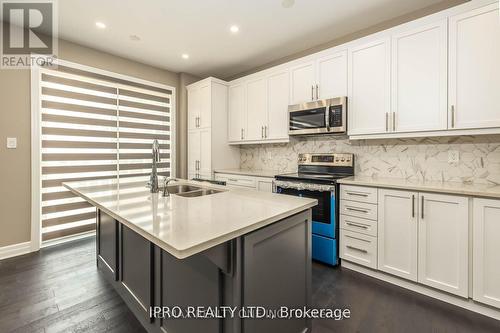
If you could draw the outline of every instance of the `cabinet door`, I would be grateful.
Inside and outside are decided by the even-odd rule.
[[[198,124],[198,118],[200,114],[200,89],[196,88],[195,88],[188,90],[188,130],[194,129],[197,128]]]
[[[199,104],[200,102],[199,111],[199,115],[198,128],[209,128],[211,125],[212,97],[211,99],[211,85],[207,84],[206,86],[202,86],[199,91]]]
[[[197,175],[199,173],[198,169],[200,157],[201,147],[200,130],[192,130],[188,132],[188,173]]]
[[[378,216],[378,269],[385,272],[417,282],[417,255],[418,209],[417,205],[418,193],[413,192],[379,189]]]
[[[486,304],[500,308],[500,266],[499,262],[500,248],[500,200],[474,199],[473,235],[473,299]]]
[[[245,86],[242,84],[229,87],[229,108],[228,113],[229,119],[228,123],[229,141],[234,142],[238,142],[243,140],[245,136],[246,124],[246,114],[245,91]]]
[[[433,194],[419,193],[419,223],[418,282],[464,297],[468,297],[468,201],[467,197]]]
[[[314,62],[309,62],[292,68],[291,71],[291,104],[296,104],[311,101],[316,99],[314,85],[314,79],[315,75],[314,70]]]
[[[272,179],[266,180],[268,179],[257,179],[256,184],[257,182],[257,189],[258,191],[269,192],[273,192],[273,190]]]
[[[266,138],[271,139],[288,139],[288,111],[290,87],[289,82],[289,75],[288,71],[284,71],[272,75],[268,77],[268,127],[266,133]]]
[[[347,51],[342,51],[322,58],[317,61],[317,71],[318,95],[320,99],[340,97],[347,96]]]
[[[447,20],[443,20],[430,25],[395,35],[392,39],[392,105],[393,129],[397,132],[404,132],[438,130],[447,130]]]
[[[259,79],[251,81],[247,83],[247,131],[248,131],[246,139],[251,140],[265,140],[264,130],[267,125],[267,81],[264,77]]]
[[[199,135],[200,139],[199,166],[199,173],[205,176],[209,176],[210,179],[212,173],[211,152],[211,129],[201,129]]]
[[[500,29],[498,3],[476,9],[467,13],[451,17],[449,22],[450,49],[449,68],[449,79],[450,127],[458,129],[475,128],[500,127],[500,100],[498,96],[498,87],[500,87]]]
[[[348,101],[349,105],[349,121],[348,132],[350,135],[383,133],[389,131],[390,95],[390,38],[375,41],[349,49],[349,75],[348,73],[349,84]]]

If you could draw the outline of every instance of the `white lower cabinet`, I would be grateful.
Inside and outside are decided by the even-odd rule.
[[[340,254],[342,259],[372,268],[399,277],[467,298],[469,293],[469,197],[387,189],[366,188],[357,186],[341,185],[340,220]],[[475,280],[482,277],[474,284],[481,283],[483,288],[473,292],[475,296],[486,304],[500,303],[500,266],[497,258],[500,251],[500,202],[489,203],[488,209],[475,208],[475,258],[480,256],[484,260],[475,259]],[[476,207],[486,207],[485,201],[477,201]],[[484,294],[493,295],[488,299]]]
[[[340,258],[372,268],[377,268],[377,238],[359,233],[346,230],[342,230],[340,240],[339,248],[340,250]]]
[[[468,297],[468,240],[468,223],[469,219],[468,198],[464,197],[438,194],[419,193],[419,227],[418,234],[419,238],[418,265],[418,282],[439,289],[464,297]]]
[[[418,216],[417,206],[418,193],[405,191],[380,189],[378,193],[379,200],[378,205],[378,269],[385,272],[417,282],[417,260]]]
[[[500,200],[477,199],[475,198],[473,202],[473,295],[473,299],[479,302],[495,307],[500,308],[500,204]]]
[[[274,178],[266,177],[258,177],[243,175],[231,174],[215,172],[215,180],[220,181],[226,182],[226,186],[234,188],[244,188],[253,189],[264,192],[272,192],[273,188],[272,183]]]

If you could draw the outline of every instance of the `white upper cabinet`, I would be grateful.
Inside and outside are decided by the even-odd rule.
[[[500,127],[500,99],[498,94],[500,85],[500,28],[498,2],[497,3],[479,8],[460,15],[452,16],[449,21],[449,93],[450,113],[449,120],[450,128],[457,129],[477,128]]]
[[[417,272],[418,206],[418,193],[403,191],[379,189],[378,195],[378,269],[385,272],[417,282]]]
[[[500,200],[496,200],[480,199],[474,198],[473,211],[474,212],[473,221],[473,299],[486,304],[500,308],[500,266],[499,262],[500,248]]]
[[[212,108],[211,89],[211,85],[208,84],[200,87],[200,91],[199,95],[200,99],[199,111],[198,128],[207,128],[211,127],[211,112]]]
[[[400,132],[447,130],[447,20],[443,19],[439,22],[396,34],[392,36],[392,110],[391,117],[392,123],[389,127],[391,131]]]
[[[315,95],[315,86],[314,88],[315,80],[315,65],[313,61],[311,61],[291,68],[290,71],[291,80],[290,84],[291,98],[291,104],[297,104],[310,101],[317,99]]]
[[[189,91],[188,98],[188,130],[194,129],[198,127],[198,118],[200,114],[200,89],[193,89]]]
[[[229,116],[228,127],[228,140],[231,142],[236,142],[241,141],[245,139],[246,123],[247,116],[246,114],[245,88],[244,84],[237,84],[229,87],[228,118]]]
[[[390,49],[390,38],[384,38],[350,48],[349,51],[349,71],[348,77],[349,81],[348,104],[349,121],[348,130],[349,135],[369,134],[382,133],[388,132],[391,124],[390,113],[390,62],[391,58]]]
[[[290,104],[289,99],[289,71],[282,71],[270,75],[268,78],[268,127],[266,131],[266,138],[274,140],[284,139],[288,139],[288,105]]]
[[[468,297],[468,282],[469,228],[468,223],[469,219],[468,198],[464,197],[438,194],[420,193],[419,198],[419,230],[418,235],[419,239],[418,266],[418,282],[464,297]]]
[[[347,51],[336,51],[330,54],[324,55],[317,59],[295,66],[290,69],[290,73],[291,81],[290,86],[291,104],[297,104],[316,100],[323,99],[347,96]]]
[[[284,142],[288,141],[288,111],[290,88],[289,80],[290,72],[286,69],[282,69],[256,78],[254,77],[234,85],[229,88],[229,142],[234,144],[247,143]]]
[[[196,87],[190,88],[190,91],[188,95],[188,129],[205,128],[209,128],[211,125],[211,85],[208,83]]]
[[[317,60],[316,72],[316,83],[315,87],[318,98],[323,99],[347,96],[347,51],[342,51],[321,58]]]
[[[247,135],[244,139],[253,140],[258,140],[265,139],[265,131],[267,131],[268,115],[268,95],[267,82],[266,78],[258,78],[260,79],[249,81],[247,84]]]

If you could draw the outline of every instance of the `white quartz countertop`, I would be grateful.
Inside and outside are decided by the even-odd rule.
[[[145,186],[146,182],[144,178],[126,178],[119,180],[102,180],[64,183],[64,186],[114,218],[179,259],[185,258],[305,210],[317,205],[317,200],[257,191],[248,189],[229,189],[225,186],[209,185],[199,182],[183,180],[168,184],[189,184],[204,188],[224,190],[224,192],[203,196],[190,198],[172,194],[168,197],[162,197],[161,193],[152,194]]]
[[[357,176],[337,180],[339,184],[366,186],[397,189],[440,193],[492,198],[500,199],[500,185],[488,184],[474,184],[455,182],[427,181],[416,181],[397,178],[377,178]]]
[[[242,175],[258,177],[264,177],[273,178],[277,175],[284,172],[281,172],[273,170],[261,170],[239,169],[218,169],[214,171],[216,172],[214,173],[222,173],[229,174]]]

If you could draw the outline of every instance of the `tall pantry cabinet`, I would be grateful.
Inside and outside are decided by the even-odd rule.
[[[213,174],[216,169],[238,168],[240,160],[239,149],[228,145],[227,103],[228,87],[226,82],[210,77],[209,78],[199,81],[187,86],[188,96],[188,179],[196,178],[213,179]]]

